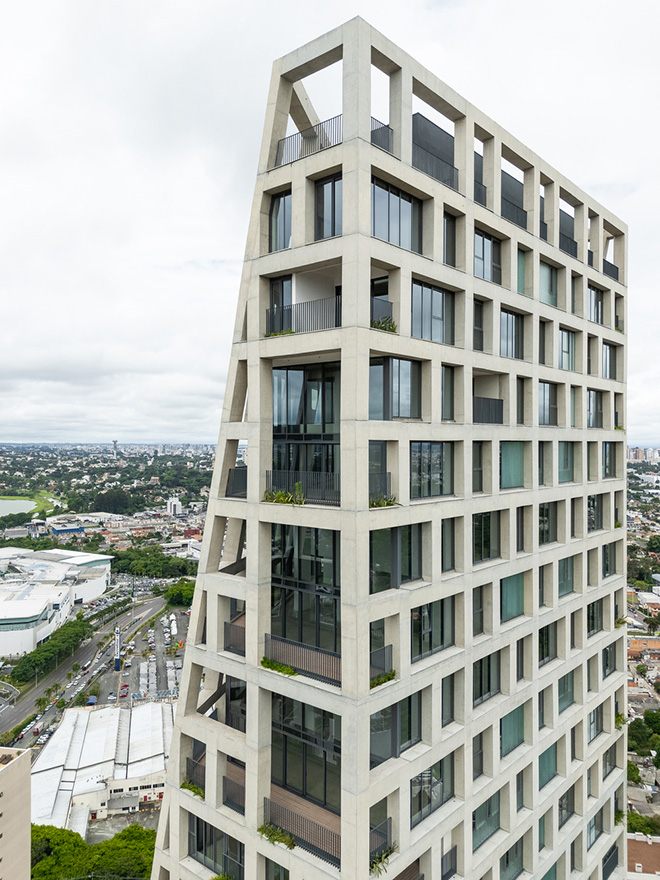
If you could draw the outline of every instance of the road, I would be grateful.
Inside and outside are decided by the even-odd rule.
[[[15,706],[6,706],[0,713],[0,733],[11,729],[19,724],[36,711],[34,707],[36,699],[44,695],[47,688],[58,682],[63,685],[67,682],[67,673],[76,661],[81,667],[89,661],[93,662],[98,652],[97,643],[104,636],[113,631],[117,623],[122,629],[130,624],[129,632],[122,633],[122,641],[128,641],[131,633],[144,624],[145,620],[161,612],[166,603],[164,597],[154,597],[133,606],[113,621],[106,623],[93,635],[92,639],[84,644],[66,661],[55,670],[38,681],[38,685],[20,698]],[[114,657],[114,649],[112,644],[100,654],[99,662],[105,663]],[[45,727],[52,722],[54,707],[46,711],[43,721]],[[67,698],[73,689],[69,689],[66,693]]]

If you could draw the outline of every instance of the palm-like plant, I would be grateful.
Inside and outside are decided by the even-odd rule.
[[[35,699],[35,706],[40,713],[44,711],[49,702],[44,695]]]

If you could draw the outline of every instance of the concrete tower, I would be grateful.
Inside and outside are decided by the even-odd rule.
[[[625,807],[626,743],[617,717],[626,713],[624,632],[616,622],[625,615],[625,433],[625,391],[626,227],[616,217],[358,17],[279,60],[274,65],[235,328],[224,408],[154,869],[154,880],[230,877],[234,880],[356,880],[384,868],[391,879],[511,880],[522,873],[535,880],[600,879],[625,875],[625,837],[614,816]],[[341,115],[320,121],[305,89],[305,79],[333,64],[341,68]],[[371,98],[373,74],[389,83],[389,119],[374,119]],[[240,441],[247,441],[249,467],[235,467]]]

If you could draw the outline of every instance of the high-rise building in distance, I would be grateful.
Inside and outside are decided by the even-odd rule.
[[[625,809],[625,643],[619,619],[625,616],[625,433],[626,227],[620,220],[358,17],[274,63],[218,446],[153,879],[230,877],[234,880],[356,880],[385,867],[394,880],[511,879],[524,872],[534,880],[605,879],[625,873],[625,837],[616,812]],[[341,115],[320,120],[305,89],[305,79],[331,65],[341,67]],[[389,86],[389,119],[374,119],[371,82]],[[236,466],[237,448],[246,441],[248,466]]]

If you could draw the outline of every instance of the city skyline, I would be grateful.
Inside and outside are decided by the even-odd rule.
[[[9,411],[0,442],[25,442],[176,442],[216,443],[232,324],[224,319],[235,312],[257,144],[266,106],[262,83],[268,75],[274,40],[286,50],[356,14],[355,5],[345,2],[312,11],[299,2],[273,8],[261,2],[242,9],[202,1],[197,5],[143,3],[137,10],[126,3],[82,8],[56,3],[44,4],[36,21],[28,8],[11,8],[1,40],[5,80],[13,85],[3,95],[3,242],[4,321],[0,327],[0,366],[5,407]],[[656,123],[646,115],[657,79],[651,46],[654,6],[642,1],[622,20],[613,1],[594,7],[561,1],[542,13],[517,0],[491,7],[481,2],[427,4],[420,1],[410,5],[404,20],[395,4],[362,3],[359,13],[454,85],[459,93],[496,118],[628,222],[631,229],[630,386],[628,444],[660,446],[660,406],[653,393],[658,371],[653,362],[653,249],[651,213],[659,182],[654,150]],[[547,47],[548,64],[539,64],[525,51],[539,40]],[[616,77],[598,76],[599,59],[616,57]],[[504,52],[493,34],[498,28],[518,51]],[[576,150],[573,143],[597,138],[598,150]],[[256,11],[263,26],[256,33],[250,23]],[[198,351],[214,352],[201,364]],[[314,101],[323,106],[323,84]],[[533,63],[534,76],[519,75]],[[626,107],[626,126],[617,124]],[[538,91],[544,102],[529,100]]]

